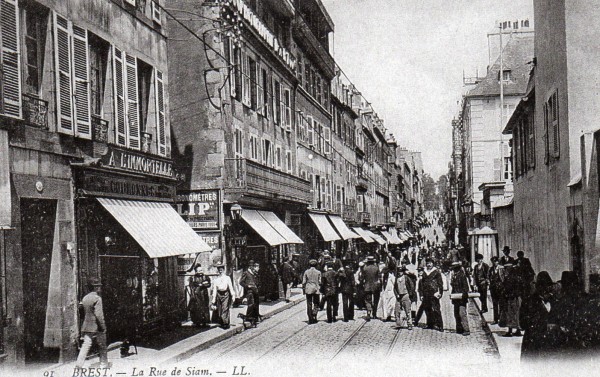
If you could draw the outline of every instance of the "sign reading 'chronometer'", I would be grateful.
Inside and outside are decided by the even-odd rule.
[[[177,211],[182,217],[193,229],[200,230],[220,230],[220,199],[219,190],[196,190],[192,191],[178,192],[176,199]]]

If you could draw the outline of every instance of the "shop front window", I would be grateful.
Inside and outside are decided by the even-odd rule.
[[[143,264],[144,275],[142,281],[143,313],[143,318],[145,323],[152,322],[160,317],[159,306],[159,260],[156,258],[145,258]]]

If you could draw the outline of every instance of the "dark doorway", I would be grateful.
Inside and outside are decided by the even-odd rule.
[[[21,199],[20,205],[21,211],[21,233],[23,276],[23,296],[25,351],[25,362],[58,362],[59,354],[59,348],[44,348],[44,337],[52,253],[55,227],[57,200],[31,199]]]
[[[107,335],[109,343],[115,341],[129,339],[133,339],[136,333],[137,329],[141,324],[141,287],[142,283],[139,278],[140,274],[140,258],[132,256],[101,255],[101,279],[103,283],[102,293],[103,301],[103,306],[107,328]]]

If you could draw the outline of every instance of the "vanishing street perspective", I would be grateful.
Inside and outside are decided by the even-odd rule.
[[[424,376],[585,375],[600,369],[600,68],[600,0],[455,0],[9,0],[0,0],[0,376],[54,377],[398,375]]]

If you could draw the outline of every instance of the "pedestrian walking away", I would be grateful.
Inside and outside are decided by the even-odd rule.
[[[235,295],[231,278],[225,274],[225,268],[223,264],[217,264],[216,266],[219,276],[213,280],[212,298],[213,296],[212,302],[213,310],[216,310],[219,323],[223,329],[228,329],[230,326],[230,307],[235,299]]]
[[[504,263],[505,275],[503,282],[503,298],[505,303],[504,312],[504,324],[509,330],[502,336],[509,337],[514,335],[517,336],[521,336],[521,333],[519,323],[519,312],[521,300],[521,290],[522,286],[519,271],[512,263]],[[513,335],[513,329],[515,330]]]
[[[467,314],[468,296],[469,290],[469,285],[466,274],[461,262],[454,262],[452,265],[451,288],[452,288],[451,294],[451,298],[454,309],[454,317],[456,325],[456,333],[466,336],[470,335],[470,331]]]
[[[396,299],[395,308],[395,321],[397,330],[402,327],[402,312],[404,312],[408,330],[412,330],[413,324],[411,314],[411,302],[416,299],[415,284],[411,278],[406,275],[406,267],[400,266],[397,270],[394,285],[393,283],[393,288]]]
[[[82,368],[93,343],[97,344],[100,361],[100,368],[104,368],[109,367],[107,355],[107,344],[106,326],[101,295],[100,297],[102,284],[98,278],[91,278],[88,282],[88,289],[90,292],[82,299],[80,306],[83,310],[84,319],[81,328],[81,333],[82,343],[76,363],[76,368]]]
[[[259,304],[258,274],[259,268],[259,263],[251,260],[246,271],[242,275],[240,279],[240,284],[244,289],[244,295],[247,300],[247,311],[244,320],[255,326],[260,319]]]
[[[354,320],[354,297],[353,297],[355,289],[355,279],[351,264],[347,263],[340,277],[340,288],[342,296],[343,322],[346,322],[350,320]]]
[[[380,297],[381,286],[381,282],[379,278],[380,270],[375,264],[375,258],[372,256],[368,256],[366,260],[367,263],[363,269],[362,278],[362,284],[364,288],[365,299],[365,303],[367,311],[367,315],[366,319],[368,322],[372,318],[377,318],[377,309]]]
[[[304,293],[306,296],[308,320],[309,324],[317,323],[317,316],[319,309],[319,291],[321,286],[322,274],[316,267],[318,264],[317,260],[311,259],[309,262],[309,269],[304,272],[302,280],[302,285]]]
[[[325,298],[326,304],[327,322],[330,323],[337,321],[336,316],[335,309],[337,305],[338,297],[338,272],[333,269],[333,262],[328,262],[325,266],[325,271],[322,275],[321,284],[322,288],[321,290]]]
[[[474,283],[480,295],[481,313],[485,313],[488,312],[487,294],[489,285],[489,266],[483,262],[483,254],[476,254],[476,264],[473,270],[473,277]]]
[[[283,264],[281,268],[281,278],[283,286],[285,298],[286,302],[289,302],[291,297],[291,288],[294,283],[295,278],[297,273],[294,267],[290,261],[286,260]]]

